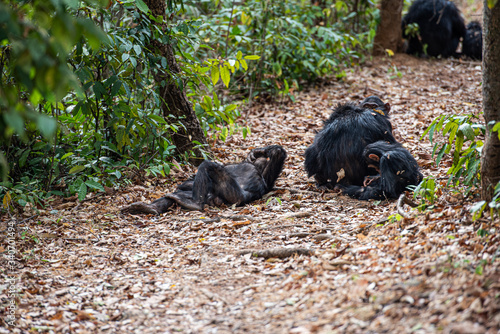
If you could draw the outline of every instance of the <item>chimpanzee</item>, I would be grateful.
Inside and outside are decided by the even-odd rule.
[[[462,54],[476,60],[482,60],[482,28],[479,22],[473,21],[468,24],[467,27],[466,33],[463,40],[462,47]]]
[[[363,186],[353,185],[346,186],[342,185],[338,186],[344,193],[350,196],[361,200],[376,199],[396,198],[410,185],[418,185],[423,178],[416,161],[410,153],[398,143],[388,143],[384,141],[378,141],[366,146],[363,154],[369,167],[374,169],[379,173],[376,177],[370,176],[366,177]]]
[[[426,54],[432,57],[436,57],[440,55],[443,57],[458,56],[456,52],[457,47],[461,38],[465,36],[466,28],[460,12],[453,2],[446,0],[416,0],[411,6],[407,14],[403,17],[402,24],[403,38],[408,39],[407,53],[422,56]],[[407,34],[405,30],[408,25],[413,23],[417,23],[419,27],[418,36],[413,36]],[[424,51],[424,44],[428,47]]]
[[[195,176],[183,183],[173,192],[148,204],[141,202],[134,203],[122,209],[122,212],[135,214],[140,213],[160,214],[166,212],[175,202],[184,209],[193,210],[203,210],[205,204],[212,206],[219,206],[223,204],[229,204],[244,205],[260,198],[274,187],[275,182],[282,170],[287,153],[280,145],[272,145],[267,147],[253,149],[248,155],[245,161],[238,164],[223,165],[219,163],[206,160],[198,167],[198,171]]]
[[[392,134],[392,127],[388,117],[391,105],[385,104],[378,96],[370,96],[357,105],[350,103],[338,105],[325,123],[324,127],[316,136],[313,143],[305,152],[305,167],[309,177],[314,176],[318,187],[335,188],[335,184],[350,185],[362,185],[365,176],[370,174],[370,170],[363,157],[363,151],[368,144],[382,140],[392,143],[397,142]]]

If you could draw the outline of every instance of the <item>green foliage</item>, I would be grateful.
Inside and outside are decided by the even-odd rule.
[[[170,171],[170,161],[175,148],[170,141],[170,134],[179,130],[182,124],[171,115],[162,115],[162,97],[158,96],[153,78],[156,71],[168,70],[166,60],[147,49],[153,39],[174,45],[181,73],[175,78],[193,104],[206,134],[210,132],[222,140],[241,128],[235,125],[236,118],[240,116],[237,105],[221,102],[213,89],[213,80],[219,80],[211,70],[217,64],[221,79],[228,85],[235,70],[244,71],[248,68],[247,62],[259,58],[237,52],[233,58],[201,60],[183,50],[199,42],[196,33],[200,21],[179,21],[168,25],[167,32],[157,28],[142,1],[124,1],[105,10],[91,6],[89,1],[73,8],[68,0],[54,3],[43,1],[29,2],[18,8],[14,3],[0,5],[9,15],[0,15],[2,69],[1,94],[14,99],[0,99],[2,106],[0,125],[8,135],[1,148],[9,164],[10,178],[0,186],[0,194],[4,199],[4,208],[10,208],[14,205],[24,206],[28,202],[40,204],[50,195],[76,195],[82,201],[89,191],[98,191],[127,182],[128,172],[145,170],[147,174],[166,176]],[[22,10],[25,20],[18,20],[15,11]],[[29,31],[27,40],[15,32]],[[54,29],[60,20],[64,23],[65,29]],[[92,18],[100,24],[100,30],[87,18]],[[245,137],[250,129],[242,128]]]
[[[418,23],[410,23],[405,26],[404,36],[405,35],[409,37],[418,37],[420,33],[419,27]]]
[[[193,45],[193,51],[199,47],[201,57],[205,51],[207,55],[212,53],[211,49],[221,50],[223,58],[238,53],[258,55],[260,59],[246,75],[236,69],[236,79],[230,87],[235,93],[244,92],[252,97],[258,94],[279,95],[293,99],[293,92],[303,83],[309,83],[323,76],[333,74],[342,77],[343,69],[362,60],[364,51],[371,49],[378,16],[378,11],[372,2],[324,1],[319,4],[315,2],[294,0],[284,1],[254,1],[236,2],[227,0],[216,3],[209,1],[185,1],[185,17],[190,18],[199,18],[204,22],[199,28],[200,39],[211,48],[204,48],[200,45]]]
[[[480,181],[480,156],[483,145],[483,140],[485,132],[485,126],[478,122],[477,116],[471,115],[453,115],[449,116],[443,115],[432,122],[428,129],[423,133],[422,137],[428,134],[431,143],[433,143],[435,134],[439,132],[448,139],[444,142],[435,142],[433,149],[433,156],[436,156],[436,165],[439,165],[444,155],[450,153],[453,149],[453,160],[452,165],[446,173],[450,175],[449,182],[452,186],[464,185],[466,187],[464,194],[467,196],[473,188],[478,186]]]
[[[414,199],[420,198],[421,202],[419,207],[420,209],[431,208],[437,198],[437,194],[439,189],[439,185],[437,185],[435,179],[431,177],[427,177],[417,186],[415,187],[414,194]]]
[[[490,10],[494,8],[497,4],[498,0],[487,0],[487,5]]]
[[[461,116],[454,115],[450,116],[442,116],[435,120],[431,125],[424,133],[422,137],[428,134],[431,144],[434,140],[435,133],[441,132],[447,139],[444,143],[437,143],[434,145],[433,154],[436,158],[436,163],[438,166],[444,155],[450,153],[453,149],[453,160],[452,165],[447,172],[450,176],[448,184],[459,189],[466,196],[470,195],[473,189],[477,189],[480,184],[480,166],[482,149],[484,144],[483,140],[485,133],[485,127],[475,115],[465,115]],[[480,201],[474,204],[471,208],[474,220],[481,218],[485,210],[489,209],[490,217],[492,218],[500,214],[500,182],[495,187],[493,200],[489,202],[484,201]],[[415,196],[421,196],[423,200],[422,207],[425,207],[425,200],[434,203],[438,188],[433,178],[427,178],[415,189]],[[500,139],[500,123],[492,122],[489,126],[492,132],[497,132]]]
[[[53,118],[34,110],[35,106],[42,100],[54,103],[59,100],[71,89],[78,89],[78,85],[75,77],[66,62],[69,53],[75,44],[85,34],[89,44],[98,47],[103,36],[102,32],[87,18],[74,18],[66,8],[75,6],[75,1],[8,1],[3,0],[0,5],[0,130],[2,143],[8,142],[13,134],[26,141],[32,129],[39,129],[41,134],[47,139],[51,139],[56,129],[56,123]],[[8,169],[4,154],[0,153],[0,158],[2,170],[2,178],[6,178]]]

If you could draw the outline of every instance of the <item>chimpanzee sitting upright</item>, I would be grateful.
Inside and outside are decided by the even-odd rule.
[[[317,182],[317,186],[333,189],[337,183],[344,185],[362,185],[365,177],[371,173],[363,157],[363,151],[368,144],[382,140],[392,143],[396,142],[392,134],[392,127],[388,117],[390,106],[374,95],[367,98],[358,105],[350,103],[338,105],[325,123],[324,127],[316,136],[313,143],[305,152],[305,167],[309,177],[314,176]]]
[[[205,204],[212,206],[219,206],[223,204],[230,204],[243,205],[259,199],[273,188],[275,182],[282,170],[287,155],[285,150],[280,145],[272,145],[267,147],[253,149],[248,155],[245,161],[238,164],[223,165],[219,163],[206,160],[198,167],[198,171],[194,177],[178,186],[175,192],[158,199],[150,204],[138,202],[122,209],[126,213],[143,213],[160,214],[166,212],[175,203],[188,210],[203,210]]]
[[[410,153],[398,143],[394,143],[390,144],[384,141],[379,141],[366,146],[363,154],[369,167],[373,168],[380,174],[374,177],[368,175],[363,186],[354,185],[344,186],[339,184],[339,188],[346,194],[350,196],[361,200],[376,199],[397,198],[410,185],[418,185],[423,178],[416,161]]]
[[[463,40],[462,47],[462,54],[476,60],[482,60],[482,28],[479,22],[473,21],[468,24],[466,33]]]
[[[440,55],[443,57],[457,56],[456,50],[460,40],[465,34],[466,30],[464,22],[460,12],[453,2],[446,0],[416,0],[411,6],[407,14],[403,17],[402,24],[403,38],[408,39],[408,47],[406,51],[409,54],[414,54],[421,57],[425,54],[432,57],[436,57]],[[418,36],[410,36],[405,32],[407,25],[417,23],[419,27]],[[427,45],[426,49],[423,47]]]

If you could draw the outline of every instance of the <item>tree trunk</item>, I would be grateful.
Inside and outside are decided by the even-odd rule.
[[[380,23],[377,29],[376,34],[374,39],[373,56],[385,55],[385,49],[391,49],[394,53],[401,52],[403,48],[401,25],[403,2],[403,0],[381,0]]]
[[[492,9],[488,8],[488,1],[484,0],[483,19],[483,64],[482,68],[483,78],[482,82],[483,104],[483,108],[484,116],[487,128],[485,145],[482,151],[481,172],[482,199],[488,201],[492,199],[495,185],[500,181],[500,142],[498,138],[498,133],[491,133],[489,123],[492,121],[500,122],[500,2],[497,2]]]
[[[172,114],[182,125],[171,137],[176,148],[176,153],[180,155],[189,154],[189,162],[198,165],[203,161],[202,150],[208,151],[209,147],[198,119],[183,90],[179,87],[171,74],[165,71],[158,71],[155,75],[155,79],[159,92],[160,97],[163,99],[162,107],[164,118]],[[150,46],[150,49],[162,56],[166,59],[168,68],[171,73],[176,74],[181,72],[180,68],[176,62],[174,50],[170,44],[162,44],[155,40]],[[162,16],[165,20],[165,0],[144,0],[155,17]],[[164,25],[161,30],[166,30]],[[196,140],[199,144],[192,143]],[[199,147],[200,143],[203,147]]]

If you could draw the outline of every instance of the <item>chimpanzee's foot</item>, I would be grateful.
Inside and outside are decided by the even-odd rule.
[[[137,202],[129,205],[121,209],[121,213],[134,214],[152,214],[157,215],[159,214],[157,210],[150,204],[147,204],[143,202]]]

